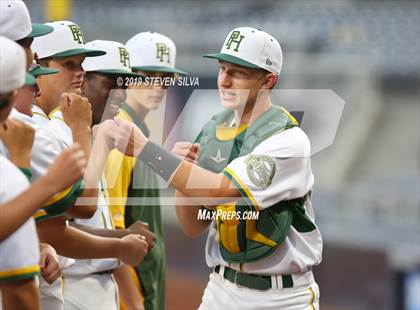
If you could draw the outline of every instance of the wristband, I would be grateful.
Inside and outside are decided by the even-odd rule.
[[[174,172],[182,161],[182,160],[177,157],[169,152],[165,150],[156,144],[152,142],[148,141],[145,145],[142,151],[139,155],[138,158],[144,162],[148,166],[156,173],[160,176],[166,181],[168,181]]]

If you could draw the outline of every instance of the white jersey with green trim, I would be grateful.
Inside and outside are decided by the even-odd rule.
[[[31,218],[5,239],[0,242],[0,282],[5,281],[10,281],[28,278],[32,278],[39,272],[39,261],[40,257],[39,250],[39,242],[34,222],[35,221]],[[6,203],[25,191],[29,186],[29,182],[26,176],[4,156],[0,155],[0,204]]]
[[[34,181],[46,174],[49,167],[54,161],[55,159],[62,151],[59,143],[60,139],[51,126],[49,116],[38,106],[33,104],[32,109],[33,115],[31,119],[31,123],[34,124],[36,131],[31,157],[31,162],[32,180]],[[66,268],[74,263],[74,259],[58,255],[61,268]],[[51,217],[41,210],[34,215],[37,222],[40,218],[47,219]],[[22,117],[18,119],[25,121],[26,120],[25,115],[19,112],[15,115]]]
[[[99,185],[99,192],[97,208],[93,216],[88,219],[74,219],[74,222],[81,225],[98,228],[115,229],[109,212],[107,195],[105,190],[104,181],[101,181]],[[63,272],[64,275],[79,275],[90,274],[114,269],[118,267],[119,263],[117,259],[78,259],[75,264]],[[51,122],[51,126],[56,133],[60,134],[61,138],[61,147],[66,148],[74,143],[71,130],[64,121],[62,115],[62,111],[57,110],[50,114]]]
[[[47,172],[48,169],[55,159],[62,151],[59,145],[59,138],[52,129],[49,118],[45,112],[41,108],[33,104],[32,109],[33,114],[32,121],[36,127],[36,132],[32,154],[31,168],[33,176],[33,180],[36,180]]]
[[[229,177],[241,192],[243,196],[251,201],[255,210],[263,210],[279,202],[302,197],[310,192],[314,183],[314,179],[311,168],[310,149],[310,142],[303,130],[298,127],[294,127],[276,134],[259,144],[250,154],[235,159],[224,169],[224,174]],[[220,265],[228,266],[234,269],[249,273],[273,275],[278,274],[288,274],[304,272],[310,270],[312,266],[320,264],[322,257],[322,238],[318,228],[310,232],[300,233],[292,225],[284,242],[280,245],[268,256],[252,263],[230,264],[223,259],[219,247],[219,236],[216,223],[214,220],[211,224],[206,244],[206,261],[209,267]],[[306,215],[315,223],[314,214],[310,199],[307,199],[304,205]]]

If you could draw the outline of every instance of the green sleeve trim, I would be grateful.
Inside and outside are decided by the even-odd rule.
[[[80,180],[74,184],[66,195],[60,199],[59,200],[47,205],[44,205],[43,208],[50,216],[53,215],[60,215],[73,206],[77,199],[82,193],[84,189],[83,188],[83,182],[84,181]]]
[[[32,279],[36,276],[38,275],[38,271],[35,271],[33,272],[17,275],[2,277],[0,277],[0,283],[3,282],[12,282],[20,280]]]
[[[61,216],[62,214],[53,215],[47,214],[34,218],[35,223],[39,223],[49,219]]]
[[[228,171],[224,170],[223,172],[225,176],[229,178],[235,186],[238,189],[242,196],[250,207],[251,207],[253,211],[259,211],[258,207],[254,205],[254,204],[246,192],[235,178],[235,177],[231,175]]]
[[[30,168],[27,168],[19,167],[19,169],[27,178],[29,182],[32,182],[32,170],[31,172]]]

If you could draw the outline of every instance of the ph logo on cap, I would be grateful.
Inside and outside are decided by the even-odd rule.
[[[129,55],[125,47],[118,47],[120,57],[120,61],[124,66],[131,70],[130,67],[130,60]]]
[[[160,62],[165,62],[165,58],[167,63],[170,63],[170,47],[169,47],[164,43],[156,43],[157,54],[156,58],[159,59]]]
[[[245,36],[240,34],[240,31],[233,31],[227,41],[226,46],[227,49],[230,49],[232,44],[236,44],[236,46],[234,49],[234,51],[238,52],[239,45],[240,45],[242,41]]]
[[[227,36],[220,52],[219,53],[202,55],[205,57],[217,59],[248,68],[260,68],[276,74],[280,74],[283,60],[283,56],[281,47],[278,41],[271,35],[263,31],[249,27],[240,27],[232,30]]]
[[[70,29],[73,35],[73,39],[80,44],[85,44],[85,40],[81,31],[78,25],[74,24],[67,25]]]
[[[132,72],[130,65],[130,56],[127,50],[124,45],[118,42],[105,40],[95,40],[85,44],[85,47],[94,50],[101,50],[107,53],[98,57],[94,57],[86,58],[82,65],[86,72],[94,72],[107,75],[135,77],[141,77],[141,76]]]

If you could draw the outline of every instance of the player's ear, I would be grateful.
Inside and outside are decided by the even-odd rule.
[[[262,87],[260,88],[267,89],[273,89],[276,84],[278,79],[278,75],[277,75],[273,73],[269,73],[265,75]]]

